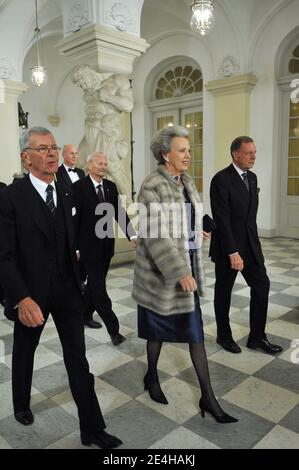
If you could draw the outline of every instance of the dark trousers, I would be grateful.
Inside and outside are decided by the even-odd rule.
[[[83,313],[84,304],[79,290],[75,285],[66,290],[62,287],[57,287],[59,280],[56,286],[52,285],[48,305],[42,310],[45,318],[51,313],[56,326],[63,350],[63,355],[72,394],[78,410],[81,431],[91,433],[100,431],[105,425],[94,389],[94,377],[89,371],[89,366],[85,354],[85,347]],[[12,365],[12,380],[13,402],[15,412],[26,410],[30,405],[30,395],[32,379],[34,355],[37,346],[44,326],[34,328],[26,327],[16,320],[14,330],[14,341]]]
[[[85,322],[91,320],[93,311],[96,310],[103,321],[110,335],[119,332],[119,323],[117,318],[112,309],[112,303],[106,289],[106,278],[110,264],[110,258],[108,259],[103,259],[100,264],[89,264],[85,265],[86,273],[87,271],[88,280],[84,295],[86,304],[87,306],[84,315]]]
[[[255,339],[261,339],[265,337],[265,331],[268,303],[268,298],[270,286],[270,282],[264,265],[258,266],[254,261],[244,262],[244,268],[241,272],[247,284],[251,288],[250,297],[250,338]],[[215,263],[215,272],[216,280],[214,294],[214,305],[217,327],[217,335],[219,339],[231,338],[232,334],[229,322],[229,313],[231,301],[231,296],[232,290],[238,271],[234,270],[227,266]]]

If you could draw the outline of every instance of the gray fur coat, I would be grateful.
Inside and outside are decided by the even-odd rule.
[[[194,310],[194,292],[184,292],[178,282],[180,278],[191,273],[188,238],[187,221],[187,215],[182,185],[178,185],[162,164],[157,166],[157,170],[147,177],[143,183],[138,196],[139,222],[139,235],[136,256],[132,296],[138,304],[162,315],[169,315],[190,312]],[[202,206],[200,198],[192,179],[188,174],[184,172],[182,180],[195,210],[195,231],[199,234],[196,238],[195,275],[199,294],[203,296],[205,289],[202,253],[202,237],[200,236],[202,229]]]

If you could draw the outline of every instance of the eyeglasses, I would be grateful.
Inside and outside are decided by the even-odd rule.
[[[46,154],[50,151],[49,150],[53,152],[58,152],[62,148],[56,145],[49,145],[51,146],[42,145],[40,146],[35,148],[29,148],[29,147],[24,150],[34,150],[42,154]]]

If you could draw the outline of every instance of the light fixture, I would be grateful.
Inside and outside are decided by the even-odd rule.
[[[190,25],[193,31],[199,33],[203,36],[209,33],[212,29],[214,25],[215,20],[214,16],[213,11],[215,7],[215,1],[211,0],[193,0],[191,6],[191,7],[193,13]]]
[[[38,24],[38,15],[37,0],[35,0],[35,9],[36,25],[34,31],[35,54],[35,66],[31,70],[31,81],[34,85],[39,87],[47,82],[47,78],[45,66],[41,65],[40,42],[41,41],[40,30]]]

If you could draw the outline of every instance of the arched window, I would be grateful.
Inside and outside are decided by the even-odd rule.
[[[155,99],[161,99],[175,97],[179,97],[202,91],[203,84],[201,71],[191,66],[178,66],[173,69],[168,70],[163,76],[159,78],[157,84],[155,94]]]

